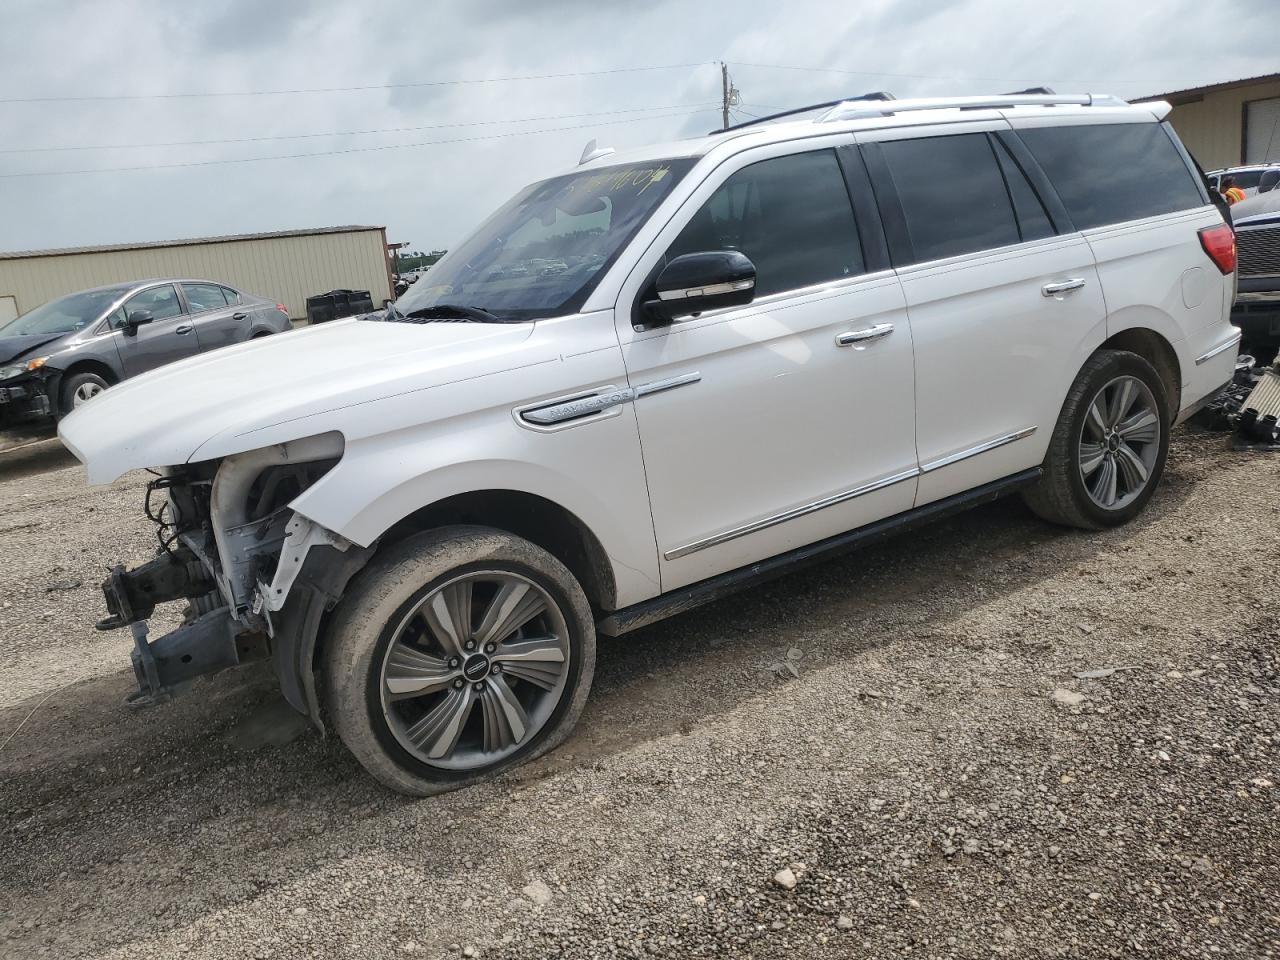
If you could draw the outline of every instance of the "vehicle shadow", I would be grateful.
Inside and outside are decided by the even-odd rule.
[[[380,821],[450,823],[453,829],[436,840],[442,860],[483,864],[489,855],[482,839],[468,830],[526,786],[610,757],[651,739],[686,734],[703,721],[754,699],[776,697],[781,682],[768,668],[799,647],[805,670],[851,662],[877,646],[941,633],[970,607],[1023,589],[1103,551],[1117,550],[1177,510],[1194,488],[1195,463],[1173,469],[1146,513],[1126,528],[1096,533],[1059,530],[1036,520],[1017,498],[1007,498],[618,639],[601,638],[593,694],[575,734],[559,750],[492,783],[419,802],[396,796],[375,785],[332,737],[325,739],[280,713],[272,678],[265,668],[243,669],[196,682],[191,691],[158,708],[134,713],[121,702],[134,683],[128,670],[77,684],[0,712],[0,737],[31,716],[0,754],[0,811],[6,854],[0,861],[0,897],[16,920],[37,915],[71,957],[88,941],[119,943],[178,926],[338,861],[379,849]],[[55,887],[61,903],[81,906],[72,915],[47,899]]]
[[[3,434],[3,442],[0,446],[0,482],[21,478],[58,469],[78,465],[78,460],[57,438],[52,427],[46,430],[17,437],[7,430]]]

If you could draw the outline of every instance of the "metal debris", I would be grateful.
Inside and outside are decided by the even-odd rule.
[[[1199,412],[1192,419],[1193,423],[1209,431],[1235,431],[1233,445],[1238,450],[1261,450],[1280,451],[1280,359],[1267,366],[1260,366],[1251,355],[1242,355],[1237,358],[1233,380]]]

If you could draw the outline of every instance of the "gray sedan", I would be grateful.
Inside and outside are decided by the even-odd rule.
[[[168,279],[143,281],[84,290],[47,303],[0,327],[0,421],[53,415],[61,416],[119,381],[165,364],[216,348],[291,329],[285,306],[213,281]]]

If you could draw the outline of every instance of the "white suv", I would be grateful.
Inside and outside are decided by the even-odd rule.
[[[1157,104],[1132,106],[1109,97],[1016,96],[984,100],[845,102],[815,118],[768,123],[626,153],[588,149],[579,167],[523,189],[386,312],[209,353],[125,382],[63,420],[59,433],[98,484],[138,467],[162,467],[147,496],[164,547],[150,563],[110,575],[104,628],[132,626],[139,701],[154,702],[194,675],[269,656],[289,703],[334,730],[375,777],[399,791],[425,795],[473,782],[541,754],[563,740],[581,712],[592,679],[597,633],[618,635],[838,551],[1016,490],[1047,520],[1093,529],[1127,522],[1146,505],[1163,471],[1170,429],[1231,379],[1239,332],[1227,322],[1234,289],[1234,239]],[[145,622],[159,602],[188,600],[184,625],[149,641]]]

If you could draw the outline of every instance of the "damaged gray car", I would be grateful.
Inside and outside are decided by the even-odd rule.
[[[164,279],[117,284],[77,292],[43,304],[0,327],[0,423],[64,415],[120,381],[168,363],[213,349],[292,328],[286,306],[213,281]]]

